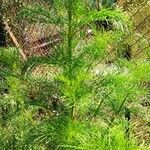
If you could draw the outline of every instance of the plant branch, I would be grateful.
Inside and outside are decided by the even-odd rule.
[[[116,117],[115,116],[120,114],[121,110],[125,103],[130,93],[127,93],[122,102],[120,105],[120,106],[117,111],[118,112],[114,113],[111,119],[109,126],[112,125],[112,124],[114,121]],[[132,89],[134,86],[134,85],[130,88]]]
[[[92,120],[98,113],[100,108],[104,102],[105,99],[111,92],[111,90],[105,97],[105,98],[104,98],[100,101],[98,106],[90,120],[91,122]]]

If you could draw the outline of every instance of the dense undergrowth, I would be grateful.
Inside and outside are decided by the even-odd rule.
[[[148,89],[146,85],[150,80],[150,65],[146,58],[129,60],[124,54],[125,51],[120,48],[110,51],[110,45],[114,45],[122,39],[131,28],[131,24],[126,16],[120,10],[114,9],[102,9],[98,11],[88,5],[81,0],[68,0],[62,1],[58,0],[52,4],[55,6],[47,10],[41,6],[30,6],[23,8],[19,14],[18,19],[25,19],[31,23],[54,24],[61,27],[60,34],[62,37],[62,42],[56,45],[54,51],[47,56],[43,57],[32,57],[25,61],[20,56],[18,48],[1,48],[0,53],[0,81],[1,79],[0,89],[0,149],[5,150],[69,150],[73,149],[94,150],[149,150],[149,145],[145,142],[139,142],[132,129],[134,125],[130,120],[133,113],[137,112],[135,105],[140,104],[143,98],[148,99]],[[106,20],[113,25],[107,32],[101,25],[99,29],[93,21],[103,21]],[[106,63],[103,61],[108,59],[110,54],[113,54],[113,62]],[[35,73],[36,68],[41,69],[45,68],[46,74],[37,72]],[[87,35],[88,29],[92,30],[92,35]],[[57,12],[55,16],[50,14],[55,10]]]

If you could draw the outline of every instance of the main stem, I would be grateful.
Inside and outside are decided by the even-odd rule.
[[[68,68],[68,72],[69,72],[68,76],[70,80],[71,81],[72,81],[71,77],[72,79],[72,44],[73,36],[72,25],[72,21],[73,11],[72,13],[73,9],[73,5],[72,2],[73,4],[72,0],[69,0],[68,3],[68,28],[67,47],[68,45],[67,50],[67,58],[68,56],[67,60],[68,66],[67,64]],[[74,108],[75,102],[73,98],[71,106],[71,117],[74,118]],[[71,84],[70,86],[72,86]]]
[[[72,58],[72,37],[73,39],[72,35],[73,37],[72,32],[72,0],[69,0],[68,3],[68,38],[67,36],[68,40],[67,38],[68,50],[68,63],[69,71],[71,71],[70,68],[71,70]],[[72,73],[70,72],[69,72],[70,74]]]

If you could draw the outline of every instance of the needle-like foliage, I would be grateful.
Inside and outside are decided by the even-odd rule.
[[[55,0],[48,9],[41,6],[28,6],[23,8],[16,19],[24,19],[31,23],[54,24],[60,27],[61,43],[56,44],[53,53],[45,57],[34,57],[30,58],[25,62],[21,60],[17,48],[1,49],[0,54],[0,81],[1,79],[0,94],[0,149],[9,150],[25,150],[69,150],[73,149],[92,150],[145,150],[148,148],[139,147],[138,143],[127,120],[124,117],[125,108],[132,109],[132,107],[128,108],[132,103],[139,103],[141,97],[146,97],[148,92],[142,83],[146,83],[150,81],[150,65],[148,61],[144,60],[129,61],[114,55],[114,62],[109,64],[103,61],[109,59],[109,54],[115,55],[111,49],[131,28],[131,24],[128,19],[121,10],[115,9],[103,8],[98,11],[93,8],[83,0]],[[97,21],[111,24],[111,29],[106,30],[103,24],[96,24]],[[44,70],[41,72],[35,70]]]

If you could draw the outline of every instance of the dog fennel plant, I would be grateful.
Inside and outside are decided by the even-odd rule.
[[[18,49],[14,48],[5,49],[1,47],[0,56],[0,74],[1,84],[0,91],[1,95],[0,108],[1,112],[0,125],[0,149],[6,150],[15,149],[22,150],[26,149],[41,150],[69,150],[76,149],[91,150],[147,150],[148,147],[139,144],[131,129],[129,137],[125,134],[128,123],[124,118],[124,108],[131,103],[139,103],[139,98],[141,95],[146,96],[148,91],[141,86],[141,83],[149,81],[149,77],[150,67],[148,62],[141,59],[129,62],[122,58],[115,59],[114,63],[115,67],[110,67],[102,62],[110,54],[109,50],[109,46],[118,42],[126,34],[126,30],[130,28],[131,24],[126,16],[120,10],[116,9],[103,8],[99,11],[96,10],[82,0],[56,0],[50,8],[45,8],[39,5],[23,7],[16,19],[24,19],[30,23],[53,24],[60,27],[60,34],[63,41],[56,45],[52,54],[45,57],[32,57],[23,62],[18,53]],[[106,20],[114,25],[112,30],[106,31],[102,29],[97,29],[97,25],[93,22],[98,20],[101,21]],[[47,66],[51,77],[46,77],[43,75],[33,75],[34,69],[39,66]],[[87,35],[88,29],[92,30],[92,35]],[[52,71],[55,67],[57,73]],[[103,64],[106,68],[102,68]]]

